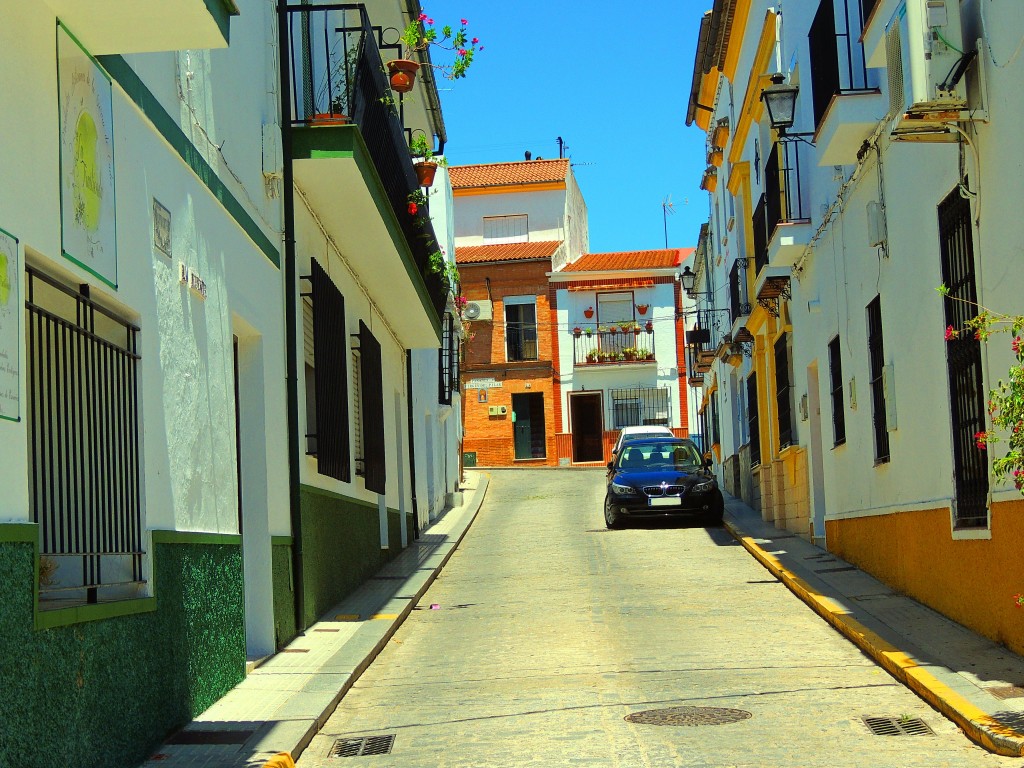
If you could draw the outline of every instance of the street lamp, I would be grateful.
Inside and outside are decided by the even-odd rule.
[[[761,91],[761,99],[767,108],[770,125],[773,129],[777,130],[780,137],[785,135],[787,129],[791,127],[794,122],[796,98],[799,90],[798,85],[783,85],[785,78],[781,73],[776,73],[771,76],[772,85],[765,88]]]
[[[683,288],[692,299],[695,285],[696,275],[692,271],[688,264],[684,269],[680,276],[680,280]]]

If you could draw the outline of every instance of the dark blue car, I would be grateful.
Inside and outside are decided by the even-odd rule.
[[[608,528],[619,528],[628,520],[686,517],[698,519],[708,525],[720,525],[724,514],[724,499],[716,481],[695,444],[691,440],[675,438],[649,438],[629,442],[608,466],[607,485],[604,507],[605,522]]]

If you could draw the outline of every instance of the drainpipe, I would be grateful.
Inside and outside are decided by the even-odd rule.
[[[286,0],[278,0],[278,45],[283,167],[283,213],[286,328],[285,333],[286,355],[286,379],[289,483],[289,500],[292,536],[292,565],[295,596],[295,618],[298,635],[304,634],[304,582],[300,482],[300,445],[298,403],[296,322],[297,304],[296,255],[292,149],[291,108],[291,94],[289,64],[288,12]]]

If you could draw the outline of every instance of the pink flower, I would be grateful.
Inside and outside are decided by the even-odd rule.
[[[466,56],[467,52],[468,51],[464,48],[460,48],[458,51],[458,55],[462,56]]]
[[[472,37],[471,43],[475,45],[479,42],[479,39],[475,37],[473,39]]]
[[[1018,355],[1021,354],[1022,346],[1022,339],[1020,336],[1016,336],[1011,346],[1014,353]]]
[[[461,25],[463,26],[467,26],[468,24],[468,23],[467,19],[463,18],[461,20]]]
[[[428,16],[424,13],[419,14],[419,21],[423,22],[427,20]]]
[[[954,330],[952,325],[949,325],[945,330],[945,335],[944,337],[947,342],[955,338],[957,334]]]
[[[432,26],[434,24],[434,20],[432,18],[428,18],[426,21],[427,24]]]
[[[974,436],[976,447],[980,450],[985,450],[987,437],[986,432],[982,431],[978,431]]]

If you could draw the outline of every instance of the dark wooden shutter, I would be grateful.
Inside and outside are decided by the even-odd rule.
[[[364,322],[360,320],[359,337],[360,359],[360,383],[362,406],[364,477],[365,485],[368,490],[383,494],[386,489],[386,462],[383,385],[381,346]]]
[[[317,464],[319,473],[346,482],[351,481],[351,455],[349,435],[349,411],[347,357],[348,353],[344,298],[322,267],[313,259],[311,274],[313,290],[313,346],[315,366]]]

